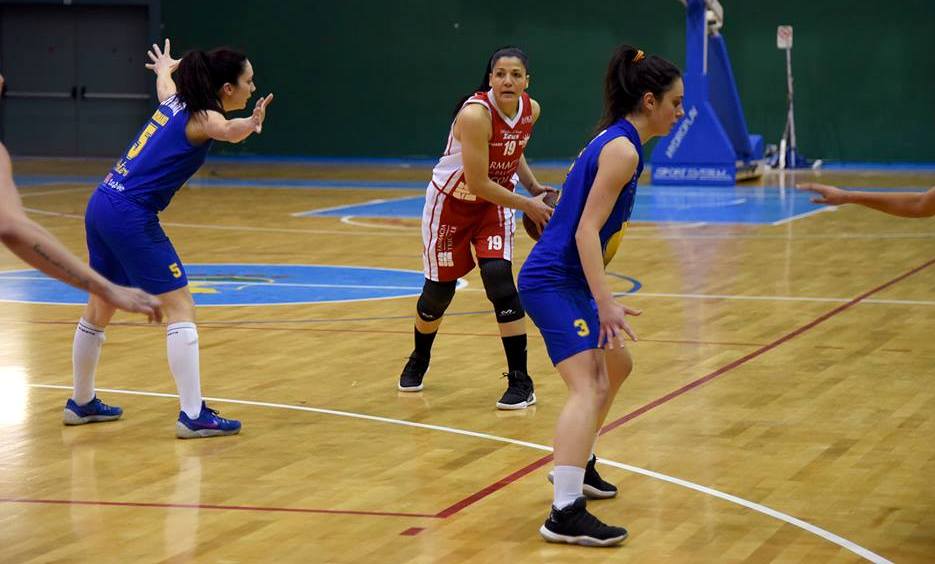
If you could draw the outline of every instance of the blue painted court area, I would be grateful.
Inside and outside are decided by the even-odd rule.
[[[788,221],[814,213],[824,207],[810,202],[810,195],[790,189],[775,187],[750,188],[738,187],[649,186],[638,189],[633,216],[634,221],[656,222],[742,224],[773,224]],[[358,204],[298,212],[295,216],[333,216],[421,218],[424,196],[389,199],[377,199]]]
[[[217,264],[189,264],[186,268],[195,302],[200,306],[239,306],[325,303],[384,299],[415,296],[420,294],[424,279],[423,272],[363,267],[311,265]],[[53,304],[79,305],[86,303],[88,295],[34,270],[19,270],[0,272],[0,301]],[[467,284],[463,281],[459,281],[459,288]]]

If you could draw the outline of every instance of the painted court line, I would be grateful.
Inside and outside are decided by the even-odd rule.
[[[772,342],[646,405],[604,426],[599,433],[603,435],[641,415],[690,391],[767,352],[800,335],[867,298],[935,264],[935,258],[879,286],[820,316],[811,322],[792,331]],[[443,510],[448,515],[456,513],[510,484],[551,461],[552,455],[540,459]],[[819,536],[875,562],[886,562],[885,559],[848,541],[839,542],[845,540],[824,530]],[[800,526],[798,519],[781,519],[795,526]],[[751,509],[759,510],[752,502],[748,502]]]
[[[900,240],[931,239],[935,238],[935,233],[897,233],[886,233],[799,235],[783,235],[754,234],[748,235],[732,233],[687,235],[662,233],[655,235],[643,235],[633,234],[625,236],[627,240],[780,240],[785,241],[808,240],[820,241],[843,240]],[[418,229],[395,232],[380,227],[381,231],[364,231],[288,228],[260,227],[236,225],[219,225],[161,222],[162,226],[228,231],[311,234],[351,236],[373,236],[378,237],[395,236],[412,237],[421,236]],[[84,220],[84,215],[64,213],[24,207],[25,211],[39,215],[70,218]],[[757,227],[757,224],[736,224],[732,227]],[[678,231],[678,228],[668,228],[663,231]],[[330,216],[323,216],[318,219],[334,219]]]
[[[129,507],[160,508],[169,509],[204,509],[234,511],[273,512],[328,514],[364,516],[396,517],[439,518],[433,514],[346,510],[252,506],[243,506],[207,504],[162,503],[140,502],[119,502],[95,500],[66,500],[27,498],[0,498],[0,503],[23,504],[48,504]]]
[[[407,197],[394,198],[388,199],[380,198],[358,203],[354,203],[335,206],[323,208],[319,208],[292,213],[291,215],[295,217],[304,217],[313,216],[325,212],[329,212],[370,205],[381,204],[391,202],[398,202],[410,200],[421,200],[425,197],[413,197],[409,196]]]
[[[787,296],[773,296],[706,294],[652,293],[653,292],[633,292],[615,292],[614,297],[631,297],[636,298],[645,297],[686,299],[744,301],[778,301],[832,303],[849,303],[853,298],[809,297]],[[864,304],[903,305],[919,305],[930,306],[935,305],[935,301],[929,300],[868,299],[867,299],[860,302]]]
[[[837,211],[837,207],[831,206],[824,207],[788,217],[771,223],[770,225],[775,226],[783,225],[804,218],[821,213]]]
[[[223,286],[250,287],[292,287],[315,288],[338,288],[361,289],[396,290],[422,291],[422,286],[363,285],[347,284],[294,283],[275,282],[206,281],[211,286]],[[30,276],[1,276],[0,280],[27,280],[48,281],[53,280],[48,277]],[[196,278],[191,280],[196,283],[205,282]]]
[[[598,462],[621,469],[691,489],[744,507],[798,527],[876,563],[891,564],[888,560],[842,537],[794,517],[757,503],[698,484],[649,470],[602,458]],[[443,432],[515,445],[551,453],[553,448],[545,445],[461,429],[343,411],[275,403],[212,397],[204,397],[209,401],[308,412],[352,418]],[[502,479],[433,515],[419,514],[414,516],[445,519],[513,482],[551,462],[553,454],[549,454]],[[175,394],[114,389],[98,388],[100,392],[167,398],[178,398]],[[28,384],[29,387],[49,389],[72,390],[71,386],[39,384]],[[409,528],[402,534],[415,535],[422,531]],[[361,512],[362,515],[390,515],[397,516],[400,514],[380,514],[376,512]],[[169,504],[139,504],[143,506],[161,506]],[[305,512],[320,512],[314,509]],[[602,434],[609,430],[606,426]]]
[[[376,224],[359,221],[355,221],[355,216],[342,216],[339,221],[342,223],[359,227],[382,229],[388,229],[412,231],[421,231],[421,228],[416,226],[408,226],[384,224]],[[390,220],[395,218],[386,218]]]

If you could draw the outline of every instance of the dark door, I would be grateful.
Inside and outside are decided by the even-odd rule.
[[[4,138],[12,153],[22,155],[77,156],[119,156],[153,108],[152,88],[153,76],[145,67],[149,33],[148,12],[146,6],[97,6],[1,5],[0,13],[0,60],[7,83],[6,95],[0,107]]]

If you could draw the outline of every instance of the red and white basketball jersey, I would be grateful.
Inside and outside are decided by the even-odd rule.
[[[492,122],[492,131],[489,143],[489,155],[488,176],[491,180],[512,191],[518,179],[516,174],[520,159],[531,135],[533,124],[532,108],[528,94],[523,93],[519,101],[518,111],[512,119],[508,118],[497,105],[492,90],[476,93],[464,103],[463,107],[469,104],[479,104],[485,106],[490,113]],[[470,192],[465,185],[461,142],[454,137],[452,123],[452,129],[449,134],[446,150],[433,170],[432,186],[440,192],[460,200],[471,202],[478,200],[477,196]]]

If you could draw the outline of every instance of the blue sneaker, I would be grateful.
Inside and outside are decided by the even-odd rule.
[[[71,398],[67,400],[63,415],[63,421],[65,425],[79,425],[91,423],[117,420],[121,417],[123,412],[120,407],[110,406],[104,403],[95,396],[90,402],[84,405],[79,405]]]
[[[186,439],[239,434],[242,425],[239,420],[226,419],[218,416],[218,411],[208,408],[203,401],[201,411],[197,419],[190,419],[184,411],[180,412],[176,428],[178,438]]]

